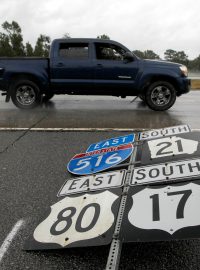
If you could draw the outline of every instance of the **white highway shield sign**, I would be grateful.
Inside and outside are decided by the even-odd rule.
[[[170,137],[159,139],[148,141],[148,144],[152,159],[168,156],[184,154],[194,154],[197,150],[198,142],[193,140],[181,138],[182,137],[172,136],[174,137]]]
[[[136,160],[140,162],[141,166],[166,162],[174,161],[178,161],[184,159],[192,159],[200,157],[200,153],[199,132],[191,132],[189,133],[181,134],[174,136],[166,137],[158,139],[144,141],[143,144],[138,146],[137,150],[137,155]]]
[[[170,136],[183,133],[187,133],[191,131],[188,125],[179,125],[181,126],[176,126],[164,128],[162,129],[158,129],[147,131],[141,132],[139,137],[141,141],[142,140],[146,140],[158,138],[166,136]]]
[[[127,144],[134,143],[135,138],[135,134],[128,134],[130,135],[126,135],[109,139],[96,143],[90,145],[86,152],[92,152],[90,151],[100,150],[105,148],[109,148],[115,146],[123,145]]]
[[[195,182],[190,182],[186,183],[161,186],[144,187],[140,186],[130,188],[127,204],[128,204],[124,216],[124,220],[122,226],[122,236],[125,242],[140,241],[146,241],[169,240],[175,239],[198,238],[200,237],[200,213],[199,209],[200,201],[200,180]]]
[[[126,160],[131,154],[133,150],[133,145],[131,144],[126,144],[128,145],[124,145],[98,150],[96,150],[91,152],[78,154],[73,157],[68,164],[67,169],[68,167],[68,171],[74,174],[81,175],[87,175],[106,170]]]
[[[49,214],[35,229],[33,235],[25,245],[25,249],[29,250],[46,249],[55,249],[72,247],[91,246],[95,246],[108,244],[111,242],[118,211],[121,191],[114,191],[116,192],[105,191],[98,193],[87,194],[71,197],[67,196],[60,201],[51,206],[51,210]]]
[[[105,189],[120,187],[123,185],[124,180],[125,170],[120,170],[122,171],[115,171],[104,173],[99,174],[80,177],[81,178],[68,179],[62,187],[58,193],[57,197],[78,193],[84,192],[95,191]]]
[[[157,182],[167,181],[174,180],[174,181],[185,180],[196,178],[200,178],[200,158],[196,158],[196,159],[187,160],[183,160],[172,162],[167,162],[160,164],[151,165],[142,167],[135,168],[131,179],[131,185],[146,184]]]

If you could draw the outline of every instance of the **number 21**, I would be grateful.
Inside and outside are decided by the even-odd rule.
[[[162,147],[157,151],[156,156],[159,156],[169,154],[173,154],[173,150],[169,151],[163,151],[165,150],[173,145],[171,142],[163,142],[159,143],[155,146],[164,146]],[[178,149],[178,152],[183,152],[183,148],[181,140],[179,140],[175,141],[175,142]]]

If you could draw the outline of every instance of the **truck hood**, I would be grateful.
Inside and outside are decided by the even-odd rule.
[[[163,68],[161,67],[165,68],[169,68],[169,67],[173,68],[177,68],[183,65],[181,64],[172,62],[161,60],[155,60],[145,59],[144,61],[143,59],[144,66],[149,66],[154,67],[152,66]]]

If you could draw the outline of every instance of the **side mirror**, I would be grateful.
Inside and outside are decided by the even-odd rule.
[[[124,60],[128,61],[126,62],[130,62],[134,61],[134,57],[131,52],[126,52],[124,55]]]

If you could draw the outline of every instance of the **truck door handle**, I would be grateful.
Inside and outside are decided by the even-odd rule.
[[[55,65],[58,67],[63,67],[64,65],[64,63],[60,62]]]
[[[103,65],[101,64],[97,64],[98,69],[99,68],[103,68]]]

